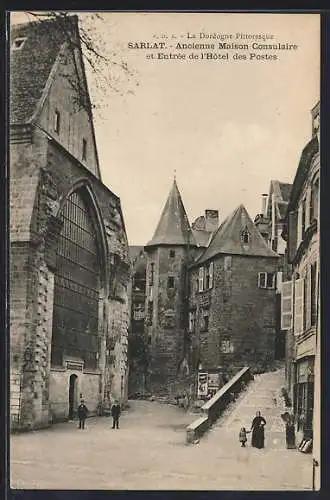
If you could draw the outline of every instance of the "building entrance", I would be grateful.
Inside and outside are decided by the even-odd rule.
[[[69,420],[73,420],[76,411],[77,405],[77,379],[78,379],[77,375],[73,374],[72,374],[69,379]]]

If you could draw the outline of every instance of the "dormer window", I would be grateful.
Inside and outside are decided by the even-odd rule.
[[[248,244],[249,242],[250,237],[249,233],[245,228],[241,233],[241,240],[243,244]]]
[[[87,156],[87,140],[83,138],[82,143],[82,160],[86,160]]]
[[[55,110],[54,117],[54,130],[58,135],[60,131],[61,118],[60,120],[60,114],[58,110]]]
[[[26,37],[15,38],[12,44],[12,49],[14,50],[18,50],[22,49],[26,40]]]

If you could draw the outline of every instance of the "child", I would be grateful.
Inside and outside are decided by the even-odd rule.
[[[250,432],[245,429],[245,427],[242,427],[239,433],[239,440],[241,443],[241,447],[245,447],[245,443],[247,442],[247,433]]]

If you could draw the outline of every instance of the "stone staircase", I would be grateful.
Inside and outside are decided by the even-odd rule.
[[[273,484],[273,489],[277,491],[279,483],[283,486],[279,489],[296,489],[297,485],[303,489],[310,489],[312,480],[312,455],[305,455],[296,450],[286,450],[285,433],[285,426],[281,418],[284,408],[284,404],[279,392],[284,385],[284,369],[273,372],[257,375],[247,388],[225,411],[220,418],[199,442],[198,446],[209,459],[218,460],[222,459],[226,461],[230,470],[229,463],[242,463],[239,473],[240,478],[246,482],[246,489],[263,489],[263,485]],[[260,411],[267,423],[265,430],[265,449],[259,450],[251,447],[251,433],[248,434],[248,440],[246,449],[240,447],[238,438],[240,427],[250,429],[251,423],[257,411]]]

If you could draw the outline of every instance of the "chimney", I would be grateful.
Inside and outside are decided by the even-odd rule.
[[[217,210],[206,209],[205,212],[205,230],[213,232],[217,230],[219,225],[219,211]]]
[[[262,204],[261,211],[262,215],[267,216],[266,212],[267,202],[268,194],[264,194],[266,193],[262,194]]]

